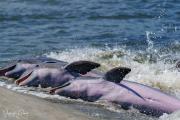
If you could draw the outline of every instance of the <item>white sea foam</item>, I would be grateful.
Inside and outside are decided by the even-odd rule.
[[[167,115],[169,114],[165,114],[160,117],[159,120],[180,120],[180,111],[176,111],[178,112],[175,112],[171,114]]]
[[[53,95],[47,94],[46,93],[33,90],[32,91],[33,87],[32,89],[30,88],[24,87],[20,87],[14,84],[7,84],[6,82],[0,81],[0,86],[3,87],[4,87],[13,91],[16,91],[20,93],[23,93],[31,95],[37,96],[41,98],[51,98],[55,99],[53,98],[59,99],[63,99],[63,97],[57,95]]]

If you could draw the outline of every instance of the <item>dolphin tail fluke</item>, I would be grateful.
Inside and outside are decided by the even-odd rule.
[[[0,76],[5,76],[5,73],[9,71],[14,69],[16,66],[17,65],[11,65],[11,66],[1,69],[0,70]]]
[[[118,67],[114,68],[110,70],[107,72],[106,73],[104,76],[104,78],[105,80],[117,83],[120,83],[123,79],[131,70],[130,68],[122,67]]]

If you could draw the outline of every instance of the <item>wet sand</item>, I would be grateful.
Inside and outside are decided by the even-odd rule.
[[[84,114],[79,112],[80,111],[73,110],[64,105],[50,102],[34,96],[28,95],[23,94],[14,92],[4,88],[0,87],[0,120],[88,120],[93,119],[88,116]]]

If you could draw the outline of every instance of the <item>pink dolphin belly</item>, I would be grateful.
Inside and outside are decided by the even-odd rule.
[[[129,96],[124,98],[127,99],[124,101],[129,102],[138,106],[142,106],[146,108],[163,111],[167,113],[171,113],[175,111],[180,110],[180,100],[172,96],[166,94],[157,89],[153,88],[152,88],[148,86],[133,82],[127,81],[123,81],[118,85],[122,85],[122,87],[126,87],[126,90],[124,90],[124,96]],[[123,97],[122,95],[121,97]]]

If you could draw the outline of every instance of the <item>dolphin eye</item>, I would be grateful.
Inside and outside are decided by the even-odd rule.
[[[39,67],[39,65],[34,66],[37,67]]]
[[[177,61],[176,67],[179,68],[180,68],[180,60],[178,63]]]
[[[54,61],[45,61],[45,63],[57,63]]]
[[[16,62],[21,62],[23,60],[19,60]]]

